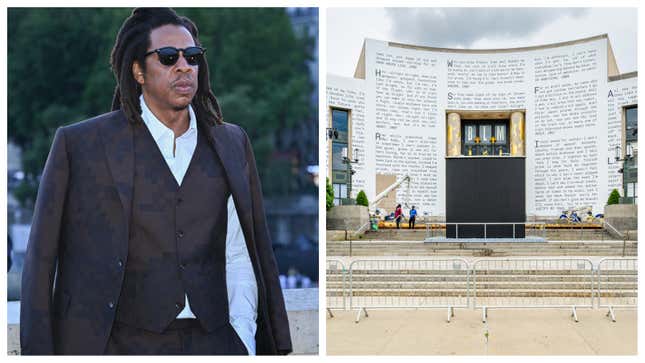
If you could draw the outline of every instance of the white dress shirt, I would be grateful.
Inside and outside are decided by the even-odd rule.
[[[255,355],[255,340],[258,297],[256,280],[232,196],[229,196],[227,204],[228,216],[226,243],[226,278],[229,308],[229,321],[247,348],[249,355]],[[142,112],[141,116],[163,156],[176,181],[180,186],[188,168],[197,144],[197,129],[195,113],[190,105],[188,109],[190,118],[188,131],[175,139],[174,131],[165,125],[148,109],[142,94],[140,102]],[[191,310],[187,295],[185,295],[185,307],[176,318],[196,318]]]

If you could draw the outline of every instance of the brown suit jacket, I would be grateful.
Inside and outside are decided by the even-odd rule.
[[[132,126],[120,109],[79,123],[58,129],[41,179],[22,277],[21,326],[21,354],[79,354],[94,355],[103,353],[110,333],[123,280],[122,256],[127,256],[134,170]],[[288,321],[264,211],[261,187],[251,146],[247,135],[239,126],[228,124],[208,126],[198,122],[201,131],[208,136],[223,164],[251,259],[258,286],[258,327],[256,335],[256,354],[287,354],[292,350]]]

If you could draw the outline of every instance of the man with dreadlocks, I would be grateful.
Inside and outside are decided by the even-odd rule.
[[[288,322],[264,212],[260,183],[249,138],[240,127],[224,122],[218,102],[210,90],[208,68],[195,24],[169,9],[135,9],[120,29],[110,60],[117,81],[112,112],[57,130],[42,177],[23,270],[21,316],[21,354],[287,354],[292,350]]]

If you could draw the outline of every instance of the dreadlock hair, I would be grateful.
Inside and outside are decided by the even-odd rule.
[[[129,121],[134,124],[139,124],[143,123],[139,98],[141,88],[132,75],[132,64],[137,61],[145,73],[145,54],[150,44],[150,34],[152,30],[165,25],[176,25],[185,27],[191,34],[196,45],[201,46],[198,37],[198,30],[195,24],[187,18],[178,16],[174,10],[167,8],[136,8],[121,26],[111,53],[110,63],[117,82],[112,103],[112,110],[122,109]],[[204,55],[199,62],[198,81],[198,87],[195,95],[191,103],[195,112],[198,121],[212,126],[223,123],[223,118],[220,106],[210,87],[208,64]]]

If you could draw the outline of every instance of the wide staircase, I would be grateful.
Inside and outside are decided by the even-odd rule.
[[[350,301],[353,308],[400,307],[505,307],[574,306],[578,307],[635,306],[637,298],[637,261],[638,245],[635,239],[619,239],[601,228],[563,229],[527,230],[527,235],[545,236],[547,241],[535,242],[526,241],[516,242],[424,242],[429,233],[425,229],[408,230],[384,229],[353,236],[342,231],[328,231],[327,245],[327,303],[330,308],[350,308]],[[430,232],[432,237],[445,236],[445,229],[435,229]]]

